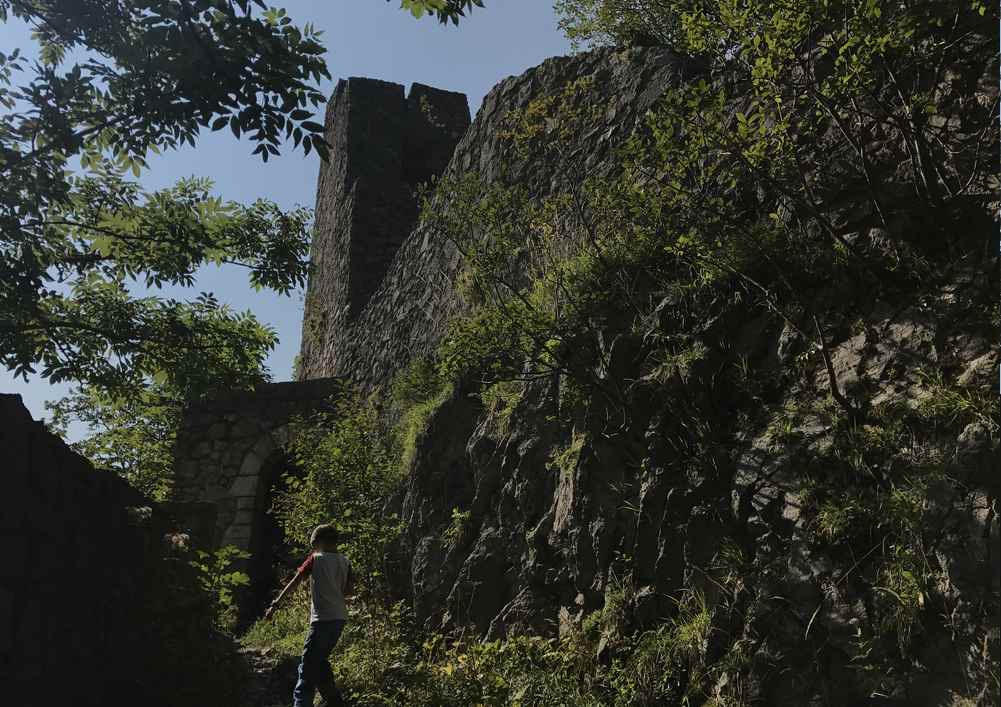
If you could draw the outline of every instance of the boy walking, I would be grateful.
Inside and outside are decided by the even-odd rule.
[[[299,669],[299,677],[293,693],[295,707],[312,707],[315,692],[319,691],[326,705],[340,707],[346,703],[336,686],[328,658],[340,637],[347,619],[345,597],[353,593],[351,568],[348,559],[337,551],[339,536],[336,527],[330,524],[323,524],[314,529],[310,537],[312,552],[267,610],[264,618],[270,618],[283,598],[290,593],[308,576],[310,581],[311,597],[310,628],[305,642]]]

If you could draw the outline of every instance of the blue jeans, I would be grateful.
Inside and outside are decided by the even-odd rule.
[[[298,673],[299,677],[293,693],[295,707],[312,707],[314,695],[317,690],[332,704],[337,704],[338,693],[328,658],[340,637],[346,622],[342,620],[312,622],[305,642]]]

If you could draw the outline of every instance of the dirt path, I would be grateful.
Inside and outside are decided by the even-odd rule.
[[[242,703],[245,707],[288,707],[291,703],[291,697],[296,677],[296,661],[292,658],[276,658],[268,649],[242,648],[238,651],[247,662],[250,674]]]

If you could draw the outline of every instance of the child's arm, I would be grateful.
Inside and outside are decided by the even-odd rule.
[[[264,615],[264,619],[269,619],[287,594],[293,592],[296,588],[309,573],[312,566],[312,554],[298,569],[294,577],[289,581],[267,609]]]
[[[300,584],[305,574],[297,572],[295,576],[287,583],[280,593],[268,607],[264,615],[264,619],[270,619],[273,614],[286,595],[294,591],[296,587]]]

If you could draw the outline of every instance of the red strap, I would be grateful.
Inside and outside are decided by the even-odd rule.
[[[310,572],[312,568],[314,560],[314,555],[310,554],[298,569],[296,574],[299,575]]]

